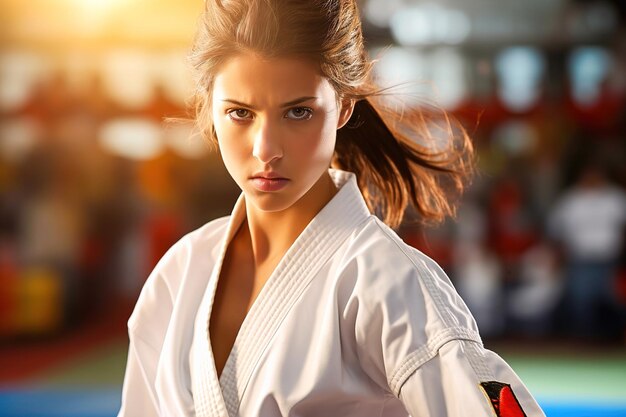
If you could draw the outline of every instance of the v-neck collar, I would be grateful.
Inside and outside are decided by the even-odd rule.
[[[198,369],[191,372],[197,375],[193,380],[194,403],[197,417],[237,416],[240,403],[254,369],[281,323],[300,295],[315,276],[316,271],[324,264],[356,227],[369,217],[370,213],[357,185],[355,174],[330,168],[329,172],[339,191],[320,212],[315,216],[290,247],[269,277],[253,303],[242,323],[219,379],[215,367],[209,332],[210,317],[222,265],[229,244],[245,217],[245,201],[242,193],[233,210],[227,231],[222,241],[220,254],[212,273],[197,316],[193,355]]]

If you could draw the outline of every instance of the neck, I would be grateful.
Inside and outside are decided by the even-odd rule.
[[[325,173],[311,189],[295,203],[285,210],[270,212],[258,210],[252,203],[246,200],[246,221],[242,227],[247,227],[247,233],[249,237],[255,265],[259,266],[264,264],[277,262],[284,254],[310,222],[329,201],[336,194],[337,190],[329,175]]]

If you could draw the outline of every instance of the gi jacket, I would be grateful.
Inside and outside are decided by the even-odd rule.
[[[214,365],[209,332],[209,318],[227,245],[246,216],[243,195],[236,204],[231,216],[211,222],[182,238],[163,257],[146,282],[129,323],[130,344],[120,416],[272,417],[277,416],[411,416],[416,417],[496,416],[501,417],[544,416],[537,404],[514,372],[499,356],[483,348],[473,317],[440,267],[425,255],[404,243],[399,237],[368,210],[352,173],[330,170],[339,192],[315,217],[288,250],[260,292],[242,324],[220,378]]]

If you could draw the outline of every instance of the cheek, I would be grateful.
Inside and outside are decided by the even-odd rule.
[[[232,133],[229,128],[218,130],[217,125],[216,127],[218,149],[225,167],[235,182],[239,183],[238,179],[244,167],[246,157],[245,152],[241,144]]]
[[[325,158],[328,159],[332,158],[334,152],[336,139],[337,129],[337,121],[336,117],[330,117],[328,121],[325,124],[321,134],[323,139],[320,145],[320,152],[322,152]]]
[[[241,171],[245,168],[247,157],[246,152],[239,147],[234,145],[232,141],[219,141],[219,151],[225,166],[231,175],[231,176],[235,177],[237,173]]]
[[[295,140],[289,140],[289,149],[286,149],[286,155],[290,155],[293,163],[299,165],[314,165],[318,163],[325,163],[332,155],[334,151],[335,135],[335,131],[325,126],[319,126],[309,129],[304,129],[299,132],[294,132],[291,134]]]
[[[333,155],[336,135],[336,118],[333,114],[329,114],[328,117],[319,120],[318,123],[312,124],[309,129],[299,135],[301,139],[295,151],[300,154],[312,159],[326,159]]]
[[[226,120],[221,119],[214,116],[213,121],[219,149],[224,159],[233,159],[246,152],[246,141],[242,134],[241,128]]]

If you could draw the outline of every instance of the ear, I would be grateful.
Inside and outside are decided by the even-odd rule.
[[[348,122],[352,115],[354,109],[355,101],[352,99],[342,99],[340,103],[339,115],[337,127],[337,130],[341,128]]]

